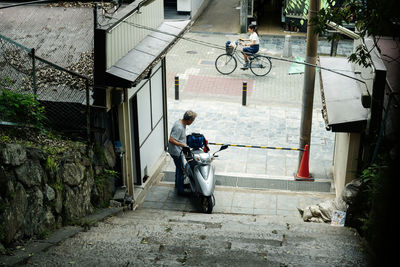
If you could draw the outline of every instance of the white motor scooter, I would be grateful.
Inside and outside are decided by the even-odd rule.
[[[190,182],[190,186],[194,196],[198,197],[200,200],[200,204],[202,212],[207,213],[212,213],[213,208],[215,204],[215,200],[214,193],[215,185],[214,166],[210,164],[214,158],[218,157],[217,153],[222,150],[226,149],[229,145],[222,145],[219,150],[212,155],[211,156],[209,152],[205,152],[202,148],[193,148],[187,147],[183,148],[182,152],[184,155],[186,160],[186,164],[184,166],[184,172],[185,178],[188,177]]]

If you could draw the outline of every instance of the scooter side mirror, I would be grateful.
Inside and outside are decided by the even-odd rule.
[[[217,153],[228,148],[229,145],[222,145],[219,150],[214,153],[213,156],[214,157],[219,157],[215,154]]]
[[[219,151],[227,149],[229,145],[222,145]]]

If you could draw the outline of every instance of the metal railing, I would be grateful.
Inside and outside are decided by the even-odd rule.
[[[251,148],[267,149],[282,150],[300,151],[305,151],[305,149],[301,148],[296,148],[280,147],[264,146],[256,145],[252,145],[234,144],[229,144],[219,143],[209,142],[208,145],[219,145],[217,146],[225,145],[234,147]]]
[[[90,137],[90,93],[92,85],[92,78],[87,77],[69,69],[65,68],[36,55],[34,49],[30,49],[7,37],[0,34],[0,78],[7,82],[2,84],[1,88],[17,93],[33,95],[45,108],[46,121],[45,126],[52,129],[65,132],[80,132],[85,133]],[[94,59],[91,52],[81,56],[81,61],[87,62]],[[76,69],[73,65],[68,68]]]

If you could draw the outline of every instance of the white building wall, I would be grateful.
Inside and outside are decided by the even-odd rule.
[[[108,69],[124,56],[146,37],[151,31],[140,27],[143,26],[154,29],[162,24],[164,17],[164,9],[162,0],[155,0],[147,5],[143,5],[138,12],[135,12],[129,16],[122,22],[111,29],[108,30],[106,40],[106,52],[107,56],[106,63],[106,68]],[[124,13],[122,11],[120,15],[121,17]]]
[[[137,96],[138,116],[139,138],[139,143],[141,147],[145,141],[152,130],[152,126],[151,117],[152,116],[151,109],[150,83],[148,82],[138,91]]]
[[[140,150],[141,169],[141,173],[142,179],[146,175],[151,176],[154,172],[158,165],[157,164],[160,158],[164,152],[164,124],[162,120],[154,129],[152,133],[146,141],[141,147]]]
[[[138,127],[139,140],[140,166],[141,180],[146,175],[151,176],[157,168],[159,160],[164,155],[164,135],[163,92],[163,85],[162,66],[161,61],[153,68],[153,73],[150,79],[143,80],[138,86],[139,89],[135,88],[130,88],[128,91],[128,96],[130,100],[136,93],[137,97],[137,105],[138,119],[137,123]],[[132,146],[131,153],[134,153],[134,147]],[[134,129],[130,128],[130,132]],[[132,155],[132,159],[136,156]]]
[[[161,62],[153,68],[154,72],[150,79],[141,91],[145,89],[145,93],[143,94],[147,99],[142,96],[139,99],[140,93],[138,91],[138,104],[139,126],[140,153],[141,165],[141,172],[142,178],[146,175],[151,175],[156,167],[160,157],[164,154],[164,132],[163,109],[163,98],[162,73]],[[143,125],[148,131],[141,131],[140,126]],[[143,104],[139,103],[143,100]]]

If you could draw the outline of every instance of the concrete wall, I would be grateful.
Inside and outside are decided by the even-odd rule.
[[[335,141],[334,162],[333,167],[334,183],[337,197],[339,196],[343,190],[346,184],[348,183],[356,177],[359,158],[360,136],[362,136],[358,133],[335,133]]]
[[[208,4],[211,1],[209,0],[192,0],[191,5],[191,16],[192,20],[194,20],[202,13],[204,9]]]

